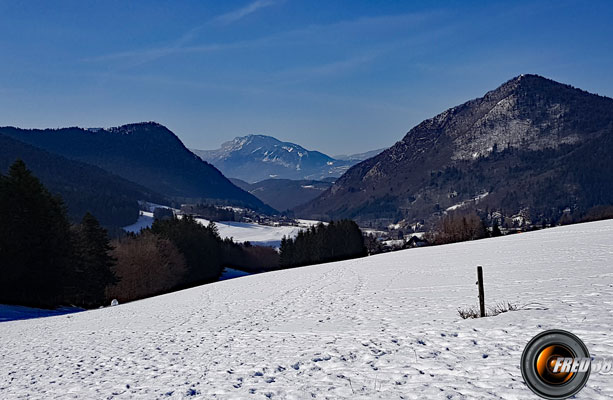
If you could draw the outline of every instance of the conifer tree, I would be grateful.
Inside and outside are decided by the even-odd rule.
[[[494,224],[492,230],[492,237],[497,237],[502,236],[502,233],[499,227],[497,222],[494,222]]]
[[[334,261],[363,256],[367,254],[364,242],[363,234],[355,222],[350,220],[331,221],[327,226],[322,223],[305,230],[299,232],[295,238],[282,238],[280,250],[280,266],[285,267],[292,267]]]
[[[61,200],[51,194],[31,172],[22,160],[17,160],[10,168],[7,176],[0,175],[0,302],[44,307],[56,305],[60,300],[62,271],[68,262],[71,253],[69,225],[65,208]]]
[[[222,241],[219,236],[215,224],[209,224],[209,226],[204,226],[195,220],[193,216],[189,215],[185,215],[182,219],[176,218],[162,221],[160,220],[155,220],[150,230],[155,233],[172,241],[183,254],[186,260],[188,270],[186,276],[185,286],[202,283],[216,281],[222,273]]]
[[[73,272],[71,285],[74,290],[75,302],[83,306],[91,306],[102,305],[106,288],[118,282],[112,270],[116,261],[111,254],[112,249],[106,230],[99,223],[95,217],[88,212],[83,218],[81,224],[75,227],[73,239],[77,269]]]

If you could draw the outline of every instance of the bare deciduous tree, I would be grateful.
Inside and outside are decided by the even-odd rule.
[[[116,284],[107,288],[107,298],[112,299],[117,299],[121,302],[131,301],[163,293],[174,289],[180,285],[186,272],[186,263],[184,257],[172,242],[148,231],[144,231],[141,235],[130,236],[114,242],[113,256],[118,260],[114,272],[121,280]]]
[[[486,237],[486,230],[482,221],[475,212],[465,214],[463,213],[451,213],[442,218],[433,232],[431,232],[427,235],[427,239],[430,243],[437,244],[443,244],[478,239]]]

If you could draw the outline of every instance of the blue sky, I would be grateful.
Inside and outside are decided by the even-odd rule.
[[[331,154],[352,153],[388,146],[400,139],[412,126],[453,106],[481,95],[520,73],[535,73],[613,98],[613,1],[516,1],[494,2],[456,1],[308,1],[288,0],[224,1],[0,1],[0,124],[26,127],[115,126],[131,122],[154,120],[170,127],[188,146],[202,149],[217,148],[223,141],[251,133],[267,134]]]

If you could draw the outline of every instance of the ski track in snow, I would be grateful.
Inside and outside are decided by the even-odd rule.
[[[255,275],[207,285],[115,307],[55,317],[0,323],[0,398],[95,398],[318,399],[536,399],[523,382],[518,364],[525,344],[537,333],[554,327],[569,330],[583,339],[593,356],[613,356],[613,220],[548,229],[536,232],[437,247],[413,249],[347,261]],[[483,265],[487,304],[507,300],[527,307],[523,310],[478,320],[461,320],[456,308],[477,303],[476,266]],[[594,374],[576,399],[603,399],[613,397],[613,375]]]

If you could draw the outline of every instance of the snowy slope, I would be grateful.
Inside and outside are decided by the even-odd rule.
[[[594,356],[613,356],[613,220],[562,227],[524,234],[451,245],[407,250],[354,260],[243,277],[114,307],[57,317],[0,323],[0,398],[31,397],[38,398],[180,398],[367,399],[536,399],[523,383],[518,363],[525,344],[537,333],[550,328],[566,328],[583,339]],[[475,265],[483,265],[487,303],[506,300],[526,306],[524,310],[478,320],[460,320],[455,308],[476,303]],[[613,375],[593,375],[577,399],[601,399],[613,397]]]
[[[121,228],[127,232],[138,233],[143,229],[150,227],[153,223],[154,219],[153,212],[140,211],[139,217],[135,223],[131,225]]]

